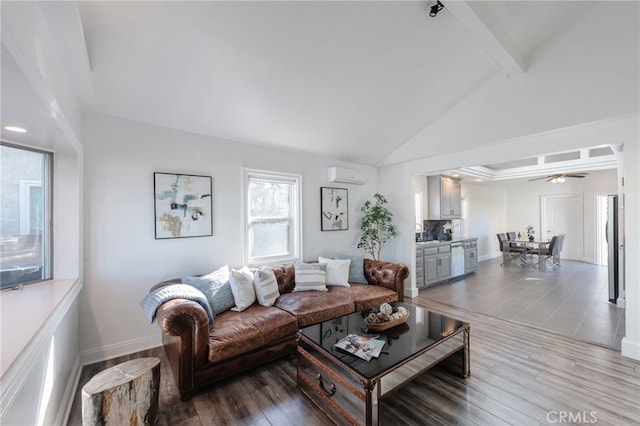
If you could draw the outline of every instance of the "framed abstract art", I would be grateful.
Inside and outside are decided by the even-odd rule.
[[[321,231],[333,231],[348,230],[349,219],[348,218],[348,190],[343,188],[321,187]]]
[[[155,229],[155,239],[162,239],[209,236],[213,235],[212,184],[212,177],[206,176],[154,172]]]

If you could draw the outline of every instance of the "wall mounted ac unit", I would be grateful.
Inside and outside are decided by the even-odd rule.
[[[330,182],[335,182],[361,185],[366,183],[364,175],[362,171],[355,170],[342,167],[328,167],[328,178]]]

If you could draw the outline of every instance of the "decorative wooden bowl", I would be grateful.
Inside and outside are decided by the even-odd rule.
[[[371,323],[365,319],[365,323],[368,329],[374,331],[381,332],[402,324],[406,322],[410,315],[409,311],[405,311],[407,313],[400,318],[386,321],[378,323]]]

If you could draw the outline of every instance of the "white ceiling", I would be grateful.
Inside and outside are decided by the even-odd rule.
[[[226,139],[298,150],[346,161],[374,165],[496,75],[511,73],[509,62],[526,67],[527,54],[544,47],[546,40],[589,6],[589,2],[538,2],[534,1],[452,2],[434,18],[428,16],[428,8],[435,2],[323,1],[291,2],[197,2],[97,2],[41,3],[44,14],[76,11],[76,16],[52,23],[49,29],[81,108],[128,119]],[[55,124],[55,109],[35,93],[2,43],[2,125],[22,123],[31,131],[21,136],[2,130],[2,139],[53,148],[62,134]],[[84,66],[88,54],[92,69]]]
[[[427,12],[432,2],[270,2],[79,2],[79,9],[90,61],[93,97],[85,96],[83,102],[86,109],[161,126],[239,141],[282,147],[363,164],[375,164],[505,68],[491,33],[517,58],[533,50],[588,4],[583,2],[469,2],[483,20],[490,37],[478,35],[477,25],[460,12],[461,2],[452,3],[433,19]]]
[[[47,149],[52,149],[60,147],[60,141],[63,137],[58,125],[49,109],[45,107],[41,100],[32,89],[12,57],[2,45],[0,52],[2,59],[2,69],[0,82],[2,89],[0,108],[2,119],[2,126],[0,130],[0,134],[2,141],[20,144],[28,144]],[[7,131],[4,126],[15,126],[30,130],[26,133],[18,133]]]

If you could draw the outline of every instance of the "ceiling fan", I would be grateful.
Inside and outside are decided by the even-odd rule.
[[[538,180],[545,179],[549,182],[556,183],[561,183],[566,181],[566,178],[582,178],[586,177],[589,173],[572,173],[570,174],[557,174],[540,177],[532,179],[529,179],[529,181],[534,181]]]

